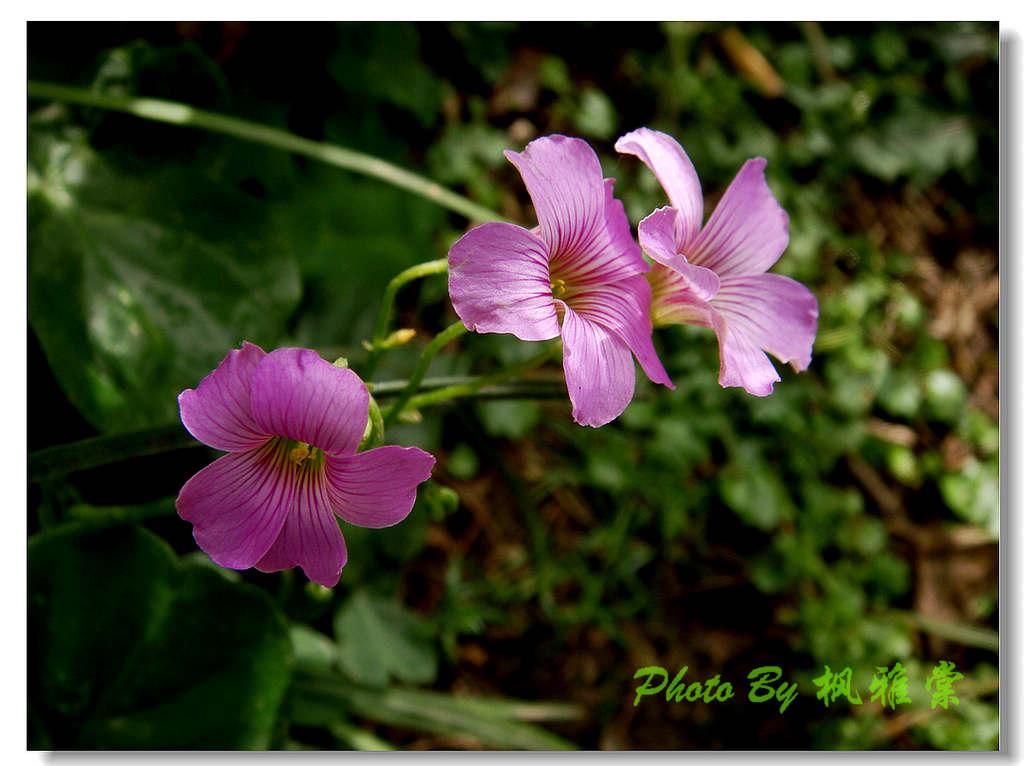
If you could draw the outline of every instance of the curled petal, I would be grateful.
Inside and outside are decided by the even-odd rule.
[[[742,386],[748,393],[759,396],[766,396],[772,393],[774,383],[781,379],[765,353],[747,336],[729,325],[723,316],[712,309],[711,313],[712,325],[718,338],[720,351],[720,365],[719,384],[724,387]]]
[[[347,552],[343,535],[331,508],[330,490],[326,476],[322,472],[306,470],[295,479],[296,491],[292,509],[272,546],[254,566],[261,571],[270,572],[300,566],[309,579],[327,587],[334,587],[339,580],[341,571],[347,560]]]
[[[430,477],[435,460],[431,455],[419,449],[389,445],[346,457],[327,458],[326,475],[329,482],[333,509],[345,521],[363,527],[378,528],[391,526],[403,520],[411,510],[415,501],[417,486]]]
[[[651,316],[654,326],[661,326],[675,324],[691,324],[708,327],[712,326],[709,303],[698,297],[680,273],[657,262],[647,276],[652,289]]]
[[[176,508],[181,518],[192,523],[194,536],[199,546],[220,566],[237,569],[249,568],[262,558],[278,536],[294,500],[296,489],[293,469],[276,439],[257,449],[225,455],[197,473],[184,485],[176,501]]]
[[[589,319],[581,316],[565,305],[562,332],[564,348],[563,366],[569,395],[573,408],[573,417],[579,424],[599,427],[618,417],[631,401],[635,386],[635,371],[630,349],[614,332]]]
[[[665,191],[672,205],[680,214],[676,222],[676,240],[680,250],[685,248],[700,230],[703,214],[703,198],[699,179],[692,163],[687,154],[675,139],[664,133],[646,128],[639,128],[619,138],[614,146],[617,152],[635,155],[651,169]]]
[[[470,230],[453,245],[449,253],[449,291],[454,309],[468,329],[483,332],[510,333],[523,340],[544,340],[557,337],[559,329],[549,274],[547,246],[538,236],[520,227],[504,223],[488,223]]]
[[[269,434],[257,424],[251,413],[250,392],[252,378],[256,368],[266,353],[256,345],[245,342],[241,349],[229,352],[222,362],[193,389],[187,389],[178,396],[181,419],[187,430],[197,439],[215,449],[231,452],[245,451],[257,447],[268,439]]]
[[[715,272],[708,268],[691,264],[684,255],[678,252],[675,238],[676,220],[679,212],[670,207],[663,207],[655,211],[640,222],[638,229],[641,246],[655,261],[675,271],[680,275],[683,288],[690,291],[698,300],[707,301],[714,297],[719,288],[719,277]]]
[[[613,284],[592,287],[582,294],[575,296],[571,302],[572,310],[582,318],[613,332],[636,356],[647,376],[654,382],[675,388],[656,353],[652,340],[652,322],[650,314],[651,288],[646,278],[640,274]]]
[[[355,452],[362,438],[368,418],[368,392],[365,385],[352,370],[335,366],[321,358],[316,352],[308,349],[282,348],[271,352],[261,361],[253,376],[252,393],[252,412],[258,425],[270,433],[313,445],[330,454],[351,454]]]
[[[687,255],[690,262],[712,269],[720,276],[762,274],[776,262],[788,244],[788,216],[771,193],[764,176],[766,161],[762,158],[754,158],[745,163],[729,186],[705,226],[688,247]]]

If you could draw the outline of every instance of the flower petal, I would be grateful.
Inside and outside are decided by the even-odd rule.
[[[585,249],[577,252],[562,252],[554,254],[551,261],[552,276],[561,276],[575,287],[584,287],[591,284],[613,282],[649,271],[650,267],[642,257],[642,252],[634,239],[622,202],[614,197],[614,179],[604,179],[606,205],[604,227],[598,231]]]
[[[219,565],[236,569],[249,568],[261,559],[277,538],[294,499],[296,488],[293,469],[276,439],[257,449],[225,455],[197,473],[183,486],[176,501],[176,507],[181,518],[194,524],[193,534],[199,546]]]
[[[615,145],[616,151],[637,156],[651,169],[665,191],[672,205],[680,214],[676,223],[678,249],[684,249],[700,230],[703,216],[703,198],[699,179],[692,163],[687,154],[675,139],[664,133],[643,127],[633,131],[619,138]]]
[[[253,376],[251,399],[253,416],[259,426],[270,433],[313,445],[330,454],[353,454],[361,441],[368,418],[368,392],[365,385],[352,370],[335,366],[321,358],[315,351],[295,348],[282,348],[271,352],[261,361]]]
[[[581,316],[565,305],[562,332],[564,348],[563,365],[569,396],[573,406],[573,417],[579,424],[599,427],[618,417],[633,398],[635,383],[635,371],[630,350],[616,334],[591,320]]]
[[[297,487],[293,507],[273,545],[254,566],[261,571],[270,572],[300,566],[309,579],[327,587],[334,587],[339,580],[341,571],[347,560],[347,552],[343,535],[331,509],[330,490],[326,476],[321,471],[305,471],[296,481]]]
[[[780,379],[764,352],[771,353],[782,361],[791,363],[796,370],[805,370],[809,365],[817,327],[818,307],[816,298],[806,287],[792,279],[775,274],[723,278],[721,290],[711,303],[714,326],[719,338],[722,362],[720,382],[723,386],[740,385],[754,395],[765,395],[771,392],[773,382]]]
[[[680,273],[657,262],[647,276],[652,291],[651,316],[654,327],[675,324],[691,324],[708,327],[712,326],[709,304],[697,296]]]
[[[449,250],[449,292],[453,307],[468,329],[480,332],[510,333],[523,340],[547,340],[558,336],[559,329],[549,274],[547,244],[536,235],[520,227],[504,223],[489,223],[474,228],[461,237]]]
[[[711,313],[712,325],[718,338],[720,350],[720,363],[719,384],[723,387],[742,386],[748,393],[759,396],[767,396],[772,392],[774,383],[781,379],[765,353],[746,335],[729,326],[727,320],[720,314],[712,309]]]
[[[255,448],[267,440],[269,434],[258,426],[251,414],[250,389],[253,372],[266,354],[259,346],[245,342],[240,350],[231,350],[217,367],[199,383],[196,389],[185,389],[178,398],[181,420],[186,429],[197,439],[215,449],[231,452],[243,451]]]
[[[390,445],[372,449],[355,455],[327,459],[326,475],[329,482],[333,509],[345,521],[363,527],[378,528],[392,526],[405,518],[413,507],[417,486],[429,478],[435,461],[431,455],[420,449]]]
[[[756,345],[775,356],[784,363],[791,363],[797,371],[806,370],[810,363],[817,328],[818,306],[816,298],[806,286],[790,278],[775,273],[740,277],[728,277],[722,280],[722,288],[710,305],[725,318],[731,327],[740,328]]]
[[[762,274],[777,261],[788,244],[788,216],[771,193],[764,176],[765,158],[755,158],[747,161],[730,184],[705,226],[689,246],[687,253],[690,262],[712,269],[720,275]]]
[[[518,169],[530,194],[538,216],[540,237],[547,243],[551,276],[579,284],[597,281],[610,281],[649,270],[631,233],[622,203],[613,197],[613,179],[603,179],[599,161],[592,148],[584,140],[556,135],[535,140],[521,153],[506,151],[505,155]]]
[[[652,322],[650,313],[651,289],[647,279],[642,275],[636,275],[613,284],[590,287],[585,293],[575,296],[571,302],[572,310],[582,318],[594,322],[611,331],[635,354],[644,371],[652,381],[675,389],[654,349],[652,338]]]
[[[685,256],[678,252],[675,236],[676,222],[678,211],[671,207],[663,207],[655,211],[641,221],[638,228],[641,247],[655,261],[675,271],[679,274],[686,289],[692,292],[697,299],[704,301],[710,300],[719,289],[719,276],[710,269],[690,263]]]
[[[574,251],[587,242],[605,222],[605,192],[602,181],[603,176],[597,155],[584,140],[560,135],[552,135],[536,139],[528,144],[521,154],[507,150],[503,153],[518,169],[534,204],[543,238],[548,244],[552,253],[559,251]]]

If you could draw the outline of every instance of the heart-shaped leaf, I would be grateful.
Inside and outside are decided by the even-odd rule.
[[[258,202],[193,170],[148,164],[131,173],[120,172],[107,163],[73,130],[34,125],[29,132],[29,318],[59,383],[78,409],[100,430],[123,430],[174,421],[177,393],[194,386],[242,339],[270,345],[281,335],[284,322],[297,303],[300,293],[297,268],[284,243],[268,228],[266,212]]]

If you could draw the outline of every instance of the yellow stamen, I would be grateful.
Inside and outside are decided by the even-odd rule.
[[[565,281],[559,278],[552,278],[550,283],[552,292],[554,298],[563,298],[566,293],[566,285]]]
[[[289,453],[289,459],[298,465],[300,465],[307,459],[311,457],[311,449],[309,445],[304,443],[300,443],[297,447],[293,448]]]

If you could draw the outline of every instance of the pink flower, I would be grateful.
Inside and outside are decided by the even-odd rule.
[[[246,342],[240,350],[234,350],[194,389],[186,389],[178,397],[182,422],[192,435],[212,448],[229,452],[193,476],[183,487],[175,503],[180,516],[194,525],[193,534],[199,546],[219,565],[235,569],[255,568],[267,572],[300,566],[311,580],[332,588],[337,583],[347,557],[343,536],[334,514],[355,525],[376,528],[390,526],[404,519],[413,507],[417,485],[429,478],[435,458],[417,448],[386,446],[356,454],[368,420],[368,390],[355,373],[326,362],[314,350],[280,348],[270,353]]]
[[[817,328],[818,304],[813,294],[799,282],[780,275],[764,273],[780,258],[788,243],[788,216],[772,195],[764,177],[765,159],[749,159],[737,174],[706,224],[702,229],[703,201],[700,184],[692,163],[680,145],[669,135],[643,127],[617,139],[615,150],[639,157],[655,174],[668,196],[672,206],[658,209],[639,224],[640,246],[656,262],[649,276],[653,289],[652,314],[655,324],[689,323],[713,328],[719,340],[721,364],[719,382],[722,386],[742,386],[747,392],[761,396],[769,394],[780,377],[766,355],[765,350],[800,371],[807,369]]]
[[[470,230],[449,251],[449,292],[455,311],[470,330],[513,334],[523,340],[547,340],[561,336],[564,350],[563,366],[574,419],[583,425],[600,426],[619,416],[632,399],[635,383],[634,354],[650,379],[674,388],[657,356],[651,340],[650,287],[643,274],[650,270],[633,238],[621,202],[613,198],[613,179],[604,179],[597,156],[584,140],[555,135],[533,140],[522,153],[506,151],[505,155],[518,169],[534,203],[540,226],[532,231],[508,223],[488,223]]]

